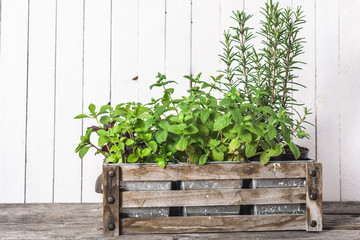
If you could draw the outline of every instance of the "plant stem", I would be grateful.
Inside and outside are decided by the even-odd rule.
[[[108,158],[109,157],[105,155],[104,152],[103,152],[97,147],[92,143],[89,141],[89,144],[102,154],[106,157],[104,158]]]

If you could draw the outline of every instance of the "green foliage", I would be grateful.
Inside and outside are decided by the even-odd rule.
[[[300,154],[299,148],[293,143],[295,139],[309,137],[303,126],[307,115],[312,114],[305,108],[302,117],[293,106],[298,105],[291,94],[300,84],[295,82],[297,77],[294,72],[302,62],[296,60],[302,53],[304,40],[298,34],[304,21],[301,9],[294,11],[287,9],[280,9],[277,3],[270,2],[261,10],[264,17],[260,34],[263,38],[264,47],[257,51],[251,44],[251,39],[255,37],[247,24],[251,16],[239,11],[234,12],[235,26],[224,32],[224,42],[222,42],[224,53],[220,56],[226,67],[219,76],[211,77],[211,81],[203,81],[200,74],[194,77],[184,76],[192,84],[187,96],[177,99],[173,99],[175,89],[171,87],[177,81],[168,81],[165,75],[158,73],[156,82],[149,89],[162,88],[163,96],[146,104],[132,102],[119,104],[115,107],[104,105],[98,111],[94,104],[89,105],[89,115],[83,114],[77,115],[75,119],[92,118],[97,124],[88,128],[76,150],[82,159],[91,147],[96,149],[96,154],[101,153],[107,162],[120,163],[155,163],[164,168],[168,162],[185,162],[202,165],[209,161],[242,161],[258,155],[262,164],[266,164],[272,157],[282,154],[287,144],[297,159]],[[213,91],[220,91],[223,95],[219,100],[212,95]],[[98,136],[96,146],[91,139],[92,134]],[[294,112],[298,114],[299,120],[294,119]]]

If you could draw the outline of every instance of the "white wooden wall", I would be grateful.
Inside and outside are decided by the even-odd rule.
[[[147,101],[152,96],[158,96],[159,92],[149,92],[148,88],[157,72],[167,73],[168,78],[179,80],[178,95],[184,94],[189,85],[181,76],[203,72],[204,77],[216,74],[221,66],[218,56],[221,50],[220,42],[223,30],[231,24],[229,17],[232,10],[243,9],[255,15],[251,22],[254,27],[259,27],[259,10],[265,0],[0,0],[0,203],[43,202],[86,202],[101,201],[101,196],[94,192],[94,182],[101,169],[101,157],[94,157],[89,154],[82,162],[74,152],[80,135],[91,122],[72,119],[76,115],[86,110],[89,103],[103,105],[110,101],[114,104],[125,101]],[[302,4],[307,20],[303,33],[307,40],[303,60],[308,63],[300,74],[300,81],[308,85],[307,89],[295,94],[303,102],[314,111],[310,119],[316,126],[308,128],[312,139],[300,142],[311,149],[311,156],[324,164],[324,199],[335,201],[360,200],[360,139],[360,108],[357,104],[360,100],[360,32],[357,23],[360,1],[354,0],[280,0],[281,6],[293,7]]]

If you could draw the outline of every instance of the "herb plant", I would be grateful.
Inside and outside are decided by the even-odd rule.
[[[273,157],[282,154],[287,145],[297,159],[301,150],[293,143],[296,138],[308,137],[303,126],[306,116],[311,113],[305,108],[304,113],[297,121],[293,119],[294,106],[299,105],[291,95],[301,84],[297,83],[294,70],[300,69],[297,57],[302,54],[304,40],[297,36],[304,21],[300,7],[296,11],[279,9],[278,4],[271,1],[263,9],[262,13],[265,17],[260,34],[264,39],[262,49],[256,50],[250,43],[254,35],[251,28],[247,27],[247,21],[252,17],[242,12],[234,12],[235,26],[224,32],[223,53],[220,57],[226,66],[221,75],[212,78],[211,82],[203,81],[200,74],[195,77],[185,76],[186,80],[191,81],[192,86],[188,91],[188,95],[178,99],[173,98],[174,88],[168,87],[176,81],[168,81],[165,75],[159,73],[156,81],[149,89],[156,87],[163,89],[163,96],[146,104],[136,103],[121,103],[114,108],[109,105],[104,105],[97,112],[94,104],[89,105],[89,115],[81,114],[74,118],[93,118],[97,124],[88,128],[76,150],[82,159],[91,147],[96,148],[96,154],[101,154],[108,163],[137,163],[141,162],[156,163],[163,167],[169,162],[185,162],[202,165],[209,161],[243,161],[259,154],[262,165],[267,163]],[[219,99],[212,96],[213,91],[223,92],[223,97]],[[93,133],[98,137],[96,145],[91,137]]]

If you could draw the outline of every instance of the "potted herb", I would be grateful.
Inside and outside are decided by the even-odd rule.
[[[314,163],[268,163],[273,159],[289,150],[296,160],[301,154],[299,147],[294,144],[295,139],[308,137],[304,125],[310,112],[305,106],[302,116],[294,107],[298,104],[291,94],[301,84],[296,81],[295,70],[300,68],[297,58],[302,52],[304,40],[297,36],[304,21],[301,10],[279,9],[278,4],[271,1],[262,10],[264,17],[260,34],[263,38],[263,48],[256,50],[249,42],[254,36],[247,24],[251,16],[239,11],[234,12],[235,26],[224,32],[223,53],[220,57],[226,66],[221,75],[212,78],[212,82],[203,81],[200,73],[196,77],[184,76],[192,85],[187,96],[177,99],[173,99],[175,81],[168,81],[165,75],[158,73],[156,82],[149,88],[162,88],[163,96],[148,103],[122,103],[115,106],[104,105],[97,111],[95,105],[89,104],[90,115],[80,114],[74,118],[93,118],[97,124],[88,128],[76,150],[82,159],[90,148],[96,148],[96,154],[102,154],[104,161],[102,180],[104,193],[104,234],[146,232],[172,232],[304,229],[321,231],[321,165]],[[266,212],[272,216],[257,216],[253,221],[259,220],[259,225],[249,227],[247,218],[242,214],[249,213],[245,205],[253,205],[256,215]],[[292,212],[282,209],[276,211],[258,210],[269,202],[268,209],[278,205],[297,204]],[[201,215],[213,216],[215,221],[226,222],[225,226],[219,226]],[[251,182],[255,189],[245,189],[246,179],[256,179]],[[224,93],[220,100],[211,95],[214,90]],[[280,183],[288,183],[288,188],[276,188]],[[300,204],[306,204],[307,212],[303,211]],[[196,216],[193,218],[180,218],[175,216]],[[295,120],[293,112],[299,115],[299,120]],[[92,134],[97,136],[96,144],[92,139]],[[259,159],[261,164],[250,162]],[[296,188],[289,183],[296,182]],[[274,180],[269,186],[269,178]],[[284,214],[277,217],[273,214]]]

